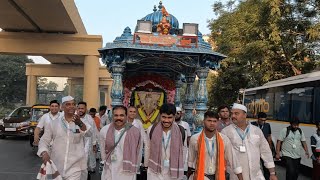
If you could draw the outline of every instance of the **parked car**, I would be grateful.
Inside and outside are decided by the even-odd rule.
[[[7,116],[0,120],[0,136],[1,138],[5,138],[7,136],[28,136],[28,131],[30,116],[31,118],[30,113],[31,107],[29,106],[24,106],[17,108],[14,110]]]

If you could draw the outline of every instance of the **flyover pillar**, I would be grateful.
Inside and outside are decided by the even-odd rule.
[[[99,105],[99,58],[96,56],[86,56],[84,60],[84,73],[83,92],[83,100],[87,102],[87,107],[89,108],[93,108],[91,107],[97,108]]]
[[[27,92],[26,101],[26,105],[32,106],[32,105],[36,104],[37,85],[37,77],[35,76],[30,75],[28,76],[27,77]]]

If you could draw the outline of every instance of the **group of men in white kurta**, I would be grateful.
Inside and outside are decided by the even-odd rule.
[[[209,111],[204,114],[204,127],[202,131],[192,136],[188,124],[181,120],[181,109],[176,107],[172,104],[164,104],[160,107],[159,120],[145,131],[141,120],[136,119],[137,111],[135,107],[115,106],[112,110],[112,122],[103,127],[98,131],[92,118],[86,114],[87,107],[84,102],[76,104],[73,97],[67,96],[62,99],[62,112],[55,115],[49,113],[44,117],[49,117],[45,126],[45,132],[39,143],[38,155],[43,159],[44,164],[50,160],[56,164],[57,168],[63,179],[68,180],[87,180],[88,170],[95,166],[95,156],[96,144],[100,144],[101,158],[104,165],[101,180],[110,180],[119,179],[123,180],[130,179],[134,180],[140,172],[140,165],[147,169],[147,178],[152,180],[183,179],[186,175],[193,180],[210,179],[222,180],[226,179],[263,180],[263,175],[260,169],[260,158],[264,159],[264,165],[270,170],[270,180],[276,180],[273,158],[268,144],[260,130],[246,121],[246,107],[240,104],[234,104],[231,111],[231,118],[233,123],[223,129],[221,133],[217,130],[219,119],[218,114]],[[144,163],[141,164],[143,147],[144,149]]]

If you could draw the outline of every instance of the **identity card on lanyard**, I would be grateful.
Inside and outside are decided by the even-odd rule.
[[[205,137],[206,146],[208,154],[210,158],[209,168],[208,170],[210,174],[213,174],[214,172],[213,164],[214,148],[214,142],[212,142],[211,152],[210,150],[209,141],[207,137]]]
[[[250,126],[249,124],[245,130],[244,134],[242,135],[238,127],[236,127],[236,130],[239,136],[242,140],[242,145],[239,146],[239,151],[243,153],[247,152],[246,151],[246,148],[244,144],[244,141],[249,131],[250,127]]]

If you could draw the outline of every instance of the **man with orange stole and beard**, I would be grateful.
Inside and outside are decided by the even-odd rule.
[[[239,180],[242,180],[242,169],[237,159],[235,154],[231,143],[228,137],[222,134],[217,131],[217,127],[219,118],[218,114],[211,111],[207,111],[204,115],[204,121],[203,119],[204,126],[203,130],[199,133],[193,135],[190,140],[189,148],[188,161],[189,171],[188,175],[190,180],[224,180],[229,179],[226,167],[227,161],[231,168],[231,169],[237,176]]]

